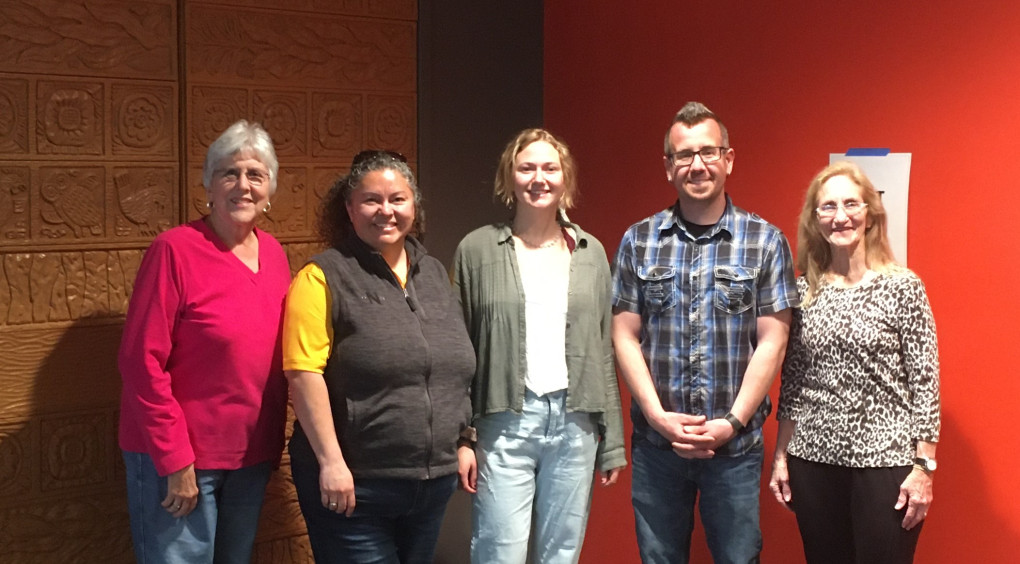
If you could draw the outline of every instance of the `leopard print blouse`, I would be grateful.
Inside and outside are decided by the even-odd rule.
[[[797,422],[786,452],[805,460],[847,467],[883,467],[911,465],[917,441],[938,442],[940,427],[939,367],[935,324],[922,281],[914,274],[906,269],[879,275],[853,287],[822,286],[812,304],[805,309],[795,308],[781,384],[777,418]],[[803,299],[808,286],[805,278],[798,279],[798,289]]]

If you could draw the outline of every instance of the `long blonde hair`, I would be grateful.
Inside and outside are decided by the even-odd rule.
[[[831,265],[832,253],[828,242],[820,230],[816,209],[818,205],[818,193],[825,182],[836,176],[845,176],[860,188],[862,200],[866,203],[865,254],[868,268],[880,273],[892,272],[903,269],[896,262],[889,243],[887,231],[887,214],[880,195],[871,182],[855,163],[841,161],[829,165],[816,175],[809,186],[799,220],[798,237],[797,268],[807,277],[808,289],[801,307],[810,305],[820,288],[823,276]]]

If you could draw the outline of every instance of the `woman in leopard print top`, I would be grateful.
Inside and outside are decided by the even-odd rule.
[[[804,274],[797,282],[803,304],[795,311],[783,373],[778,412],[779,428],[770,488],[778,501],[795,511],[808,563],[912,563],[917,540],[932,499],[932,477],[940,425],[938,356],[934,321],[922,281],[910,271],[895,264],[886,236],[886,214],[878,192],[856,165],[843,162],[828,166],[811,182],[799,223],[798,267]]]

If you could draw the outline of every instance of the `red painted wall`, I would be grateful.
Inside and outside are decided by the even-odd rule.
[[[676,193],[665,180],[661,160],[662,139],[674,113],[687,99],[706,102],[728,125],[737,159],[727,187],[737,205],[756,211],[795,238],[797,211],[810,178],[827,163],[828,154],[852,147],[885,147],[913,154],[909,215],[909,264],[926,283],[938,325],[942,371],[943,424],[933,507],[920,541],[918,563],[1015,562],[1020,552],[1020,505],[1015,500],[1015,477],[1020,470],[1018,345],[1020,310],[1020,2],[976,0],[786,2],[782,3],[579,0],[554,0],[545,3],[545,124],[569,142],[581,166],[582,205],[571,215],[601,239],[612,254],[626,226],[669,205]],[[596,493],[582,563],[637,562],[629,495],[629,472],[620,485]],[[793,516],[763,494],[764,559],[769,562],[804,562]],[[711,562],[699,531],[693,561]],[[776,426],[773,419],[766,428],[770,453]]]

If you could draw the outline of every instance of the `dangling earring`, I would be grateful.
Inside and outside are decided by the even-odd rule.
[[[270,201],[267,201],[267,203],[263,210],[264,213],[267,214],[271,211],[272,207],[272,205]]]
[[[209,210],[210,209],[214,206],[213,205],[211,201],[207,201],[206,206]]]

